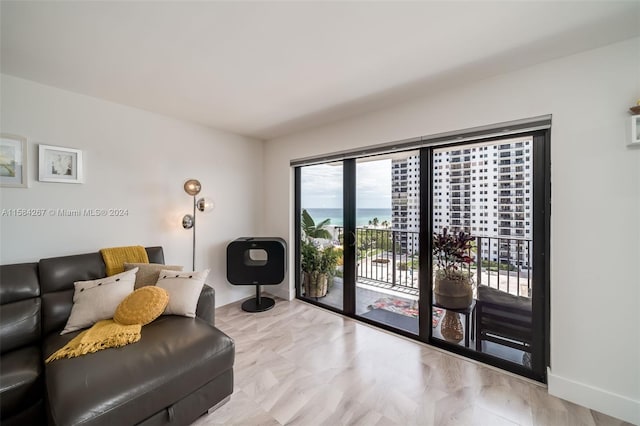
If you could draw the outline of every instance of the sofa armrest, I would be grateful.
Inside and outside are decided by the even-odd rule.
[[[200,295],[197,306],[196,311],[196,316],[202,319],[210,324],[210,325],[215,326],[215,290],[211,287],[209,285],[205,284]]]

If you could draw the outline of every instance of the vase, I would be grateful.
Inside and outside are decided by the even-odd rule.
[[[321,273],[317,271],[311,272],[304,272],[304,277],[305,297],[313,297],[317,298],[326,296],[328,284],[328,277],[326,273]]]
[[[466,309],[471,305],[473,298],[473,291],[470,279],[456,280],[443,277],[436,277],[434,285],[434,294],[436,304],[445,308],[454,309]]]
[[[441,329],[441,333],[445,340],[454,343],[459,343],[464,337],[464,332],[462,324],[459,317],[458,313],[447,310],[442,321]]]

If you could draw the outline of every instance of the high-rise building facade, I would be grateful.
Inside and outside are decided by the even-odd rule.
[[[499,262],[508,262],[529,269],[530,242],[532,237],[532,138],[524,138],[489,144],[440,149],[434,152],[432,189],[434,210],[433,225],[435,232],[445,227],[452,231],[464,231],[480,239],[483,259]],[[410,236],[419,231],[419,157],[415,156],[402,160],[393,160],[392,209],[392,224],[394,230],[407,231],[409,235],[405,247],[411,253],[417,250],[417,240]]]
[[[396,158],[392,159],[392,229],[395,231],[403,231],[395,233],[396,243],[398,243],[404,253],[415,254],[418,250],[419,233],[420,191],[420,159],[418,155],[411,155],[404,158]]]

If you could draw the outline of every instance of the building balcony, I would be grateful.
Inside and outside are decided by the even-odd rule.
[[[523,188],[524,186],[525,185],[521,182],[516,182],[510,183],[512,182],[507,182],[505,183],[500,183],[499,188],[500,189],[506,189],[504,190],[510,189],[514,189]]]

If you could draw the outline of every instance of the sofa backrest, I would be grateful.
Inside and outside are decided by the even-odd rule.
[[[60,330],[64,327],[70,314],[73,303],[74,282],[98,279],[106,276],[105,265],[101,253],[93,253],[43,259],[39,263],[39,278],[42,301],[42,331],[45,336],[52,332]],[[150,263],[164,263],[164,259],[162,247],[150,247],[146,249]]]
[[[23,263],[19,264],[5,265],[0,266],[0,316],[2,324],[0,328],[0,349],[2,353],[39,342],[41,334],[41,310],[40,289],[38,282],[38,263]]]

